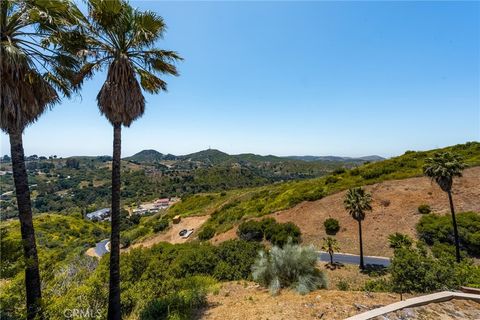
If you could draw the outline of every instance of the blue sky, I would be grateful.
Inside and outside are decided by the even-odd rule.
[[[422,150],[480,139],[480,2],[183,2],[133,1],[134,6],[155,11],[165,18],[168,28],[165,39],[157,44],[160,48],[177,50],[186,60],[178,65],[181,77],[168,77],[169,91],[155,96],[146,94],[147,104],[145,115],[123,132],[123,157],[147,148],[165,153],[184,154],[212,147],[230,153],[251,152],[261,154],[292,155],[336,155],[355,156],[371,154],[386,156],[398,155],[407,150]],[[80,97],[64,101],[45,114],[25,131],[24,144],[26,154],[69,156],[111,154],[113,130],[107,120],[98,113],[95,97],[106,76],[100,73],[85,85]],[[8,137],[2,133],[1,154],[9,153]]]

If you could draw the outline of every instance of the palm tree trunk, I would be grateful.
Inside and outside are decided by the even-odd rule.
[[[359,235],[360,251],[360,264],[359,268],[363,270],[365,268],[364,266],[363,249],[362,231],[361,220],[358,220],[359,231]]]
[[[121,124],[114,124],[113,154],[112,171],[112,193],[111,216],[111,229],[110,252],[110,272],[108,318],[110,320],[117,320],[121,319],[120,290],[120,192],[121,182],[120,177],[121,155]]]
[[[333,253],[329,252],[330,258],[330,263],[333,267]]]
[[[12,132],[9,134],[11,149],[11,154],[13,175],[21,229],[21,233],[25,262],[25,277],[26,291],[27,319],[33,319],[41,316],[41,286],[39,270],[39,266],[34,229],[33,222],[31,205],[30,192],[28,182],[28,177],[24,160],[25,160],[22,137],[22,132]]]
[[[461,259],[460,254],[460,246],[459,242],[458,229],[456,219],[451,191],[447,191],[448,194],[452,219],[454,234],[455,243],[456,251],[456,261],[459,262],[460,262]]]

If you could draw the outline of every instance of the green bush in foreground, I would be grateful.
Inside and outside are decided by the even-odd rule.
[[[416,227],[420,239],[424,240],[427,244],[432,245],[436,242],[451,244],[454,244],[454,233],[450,215],[439,216],[441,215],[428,214],[430,215],[422,216]],[[467,212],[457,214],[457,221],[460,244],[461,248],[466,250],[471,255],[476,256],[480,256],[480,214],[475,212]]]
[[[417,245],[417,247],[401,248],[396,250],[390,268],[392,288],[394,291],[402,293],[411,292],[417,292],[421,293],[449,289],[456,289],[460,286],[465,285],[472,285],[476,286],[480,285],[480,267],[474,265],[471,260],[465,260],[460,263],[455,263],[455,255],[449,254],[444,254],[438,258],[429,253],[423,245]]]
[[[140,314],[140,320],[147,320],[172,319],[185,320],[192,319],[195,311],[207,304],[205,289],[191,289],[178,292],[174,292],[170,294],[150,302]]]
[[[263,286],[268,288],[272,294],[277,294],[281,288],[292,288],[301,294],[305,294],[311,291],[321,288],[326,288],[327,285],[324,273],[317,269],[316,266],[318,255],[313,246],[305,247],[293,244],[289,242],[282,248],[275,246],[268,252],[260,251],[257,259],[252,268],[252,275],[254,280]]]

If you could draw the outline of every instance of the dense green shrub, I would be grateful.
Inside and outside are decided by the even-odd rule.
[[[281,247],[285,245],[289,240],[296,244],[301,242],[301,232],[299,228],[295,224],[291,222],[285,223],[278,223],[270,228],[267,229],[265,233],[265,238],[270,241],[274,245],[276,245]]]
[[[480,267],[474,265],[471,260],[466,259],[459,263],[455,263],[455,259],[453,255],[444,255],[439,258],[434,257],[422,246],[418,244],[417,248],[413,247],[407,248],[403,247],[395,250],[394,258],[390,267],[392,286],[393,290],[400,292],[429,292],[448,289],[455,289],[463,285],[480,285]]]
[[[153,229],[155,233],[164,231],[165,230],[169,227],[169,220],[167,218],[163,218],[154,225]]]
[[[334,176],[328,176],[325,180],[325,184],[333,184],[339,181],[340,179],[338,177]]]
[[[333,218],[329,218],[324,221],[324,226],[327,234],[330,235],[334,235],[340,230],[340,226],[339,221]]]
[[[427,214],[431,213],[431,207],[427,204],[421,204],[418,208],[418,212],[421,214]]]
[[[436,242],[454,244],[453,228],[450,215],[441,216],[432,214],[428,214],[421,217],[419,222],[416,227],[419,237],[427,243],[427,244],[432,245]],[[460,244],[461,248],[467,251],[470,255],[479,256],[480,254],[480,214],[473,212],[465,212],[456,215],[457,221]]]
[[[404,247],[410,247],[413,243],[413,239],[407,235],[396,232],[396,233],[389,235],[388,239],[390,244],[390,247],[396,249]]]
[[[216,279],[223,280],[232,280],[249,279],[251,276],[251,269],[259,250],[263,249],[262,245],[256,242],[240,240],[229,240],[219,245],[217,249],[217,254],[219,262],[215,268],[213,274]]]
[[[208,225],[207,225],[199,232],[198,237],[199,239],[203,241],[208,240],[214,237],[215,233],[215,229],[212,227]]]
[[[172,275],[177,278],[179,278],[197,275],[212,275],[215,267],[218,261],[218,258],[215,251],[215,247],[207,243],[197,244],[188,246],[184,246],[182,251],[177,254],[171,266]]]
[[[302,247],[288,242],[283,248],[275,246],[268,252],[260,251],[257,259],[252,268],[252,278],[266,288],[267,286],[272,294],[277,294],[281,288],[293,288],[301,294],[305,294],[313,290],[326,287],[326,278],[323,272],[316,268],[318,255],[313,246],[307,247]]]
[[[237,234],[240,239],[248,241],[261,241],[263,238],[262,223],[259,221],[252,220],[248,220],[240,224],[237,231]]]
[[[195,311],[206,305],[206,294],[205,290],[199,289],[195,289],[191,290],[185,290],[178,292],[172,292],[172,293],[152,301],[140,312],[140,320],[148,320],[171,319],[185,320],[192,319]]]

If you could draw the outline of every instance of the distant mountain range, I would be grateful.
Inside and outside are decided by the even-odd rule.
[[[360,157],[350,157],[330,156],[311,156],[309,155],[305,156],[290,156],[286,158],[305,161],[335,161],[339,162],[360,161],[367,161],[371,162],[384,160],[386,159],[382,157],[377,155],[364,156]]]
[[[293,161],[316,162],[364,162],[369,161],[371,162],[384,160],[384,158],[376,155],[366,156],[354,158],[352,157],[326,156],[294,156],[282,157],[271,155],[263,156],[250,153],[231,155],[216,149],[209,149],[185,155],[178,156],[171,154],[164,154],[150,148],[149,150],[143,150],[129,157],[124,158],[124,160],[142,163],[150,163],[168,161],[181,161],[200,162],[212,165],[232,163],[250,163],[269,162],[273,163],[278,162]]]

